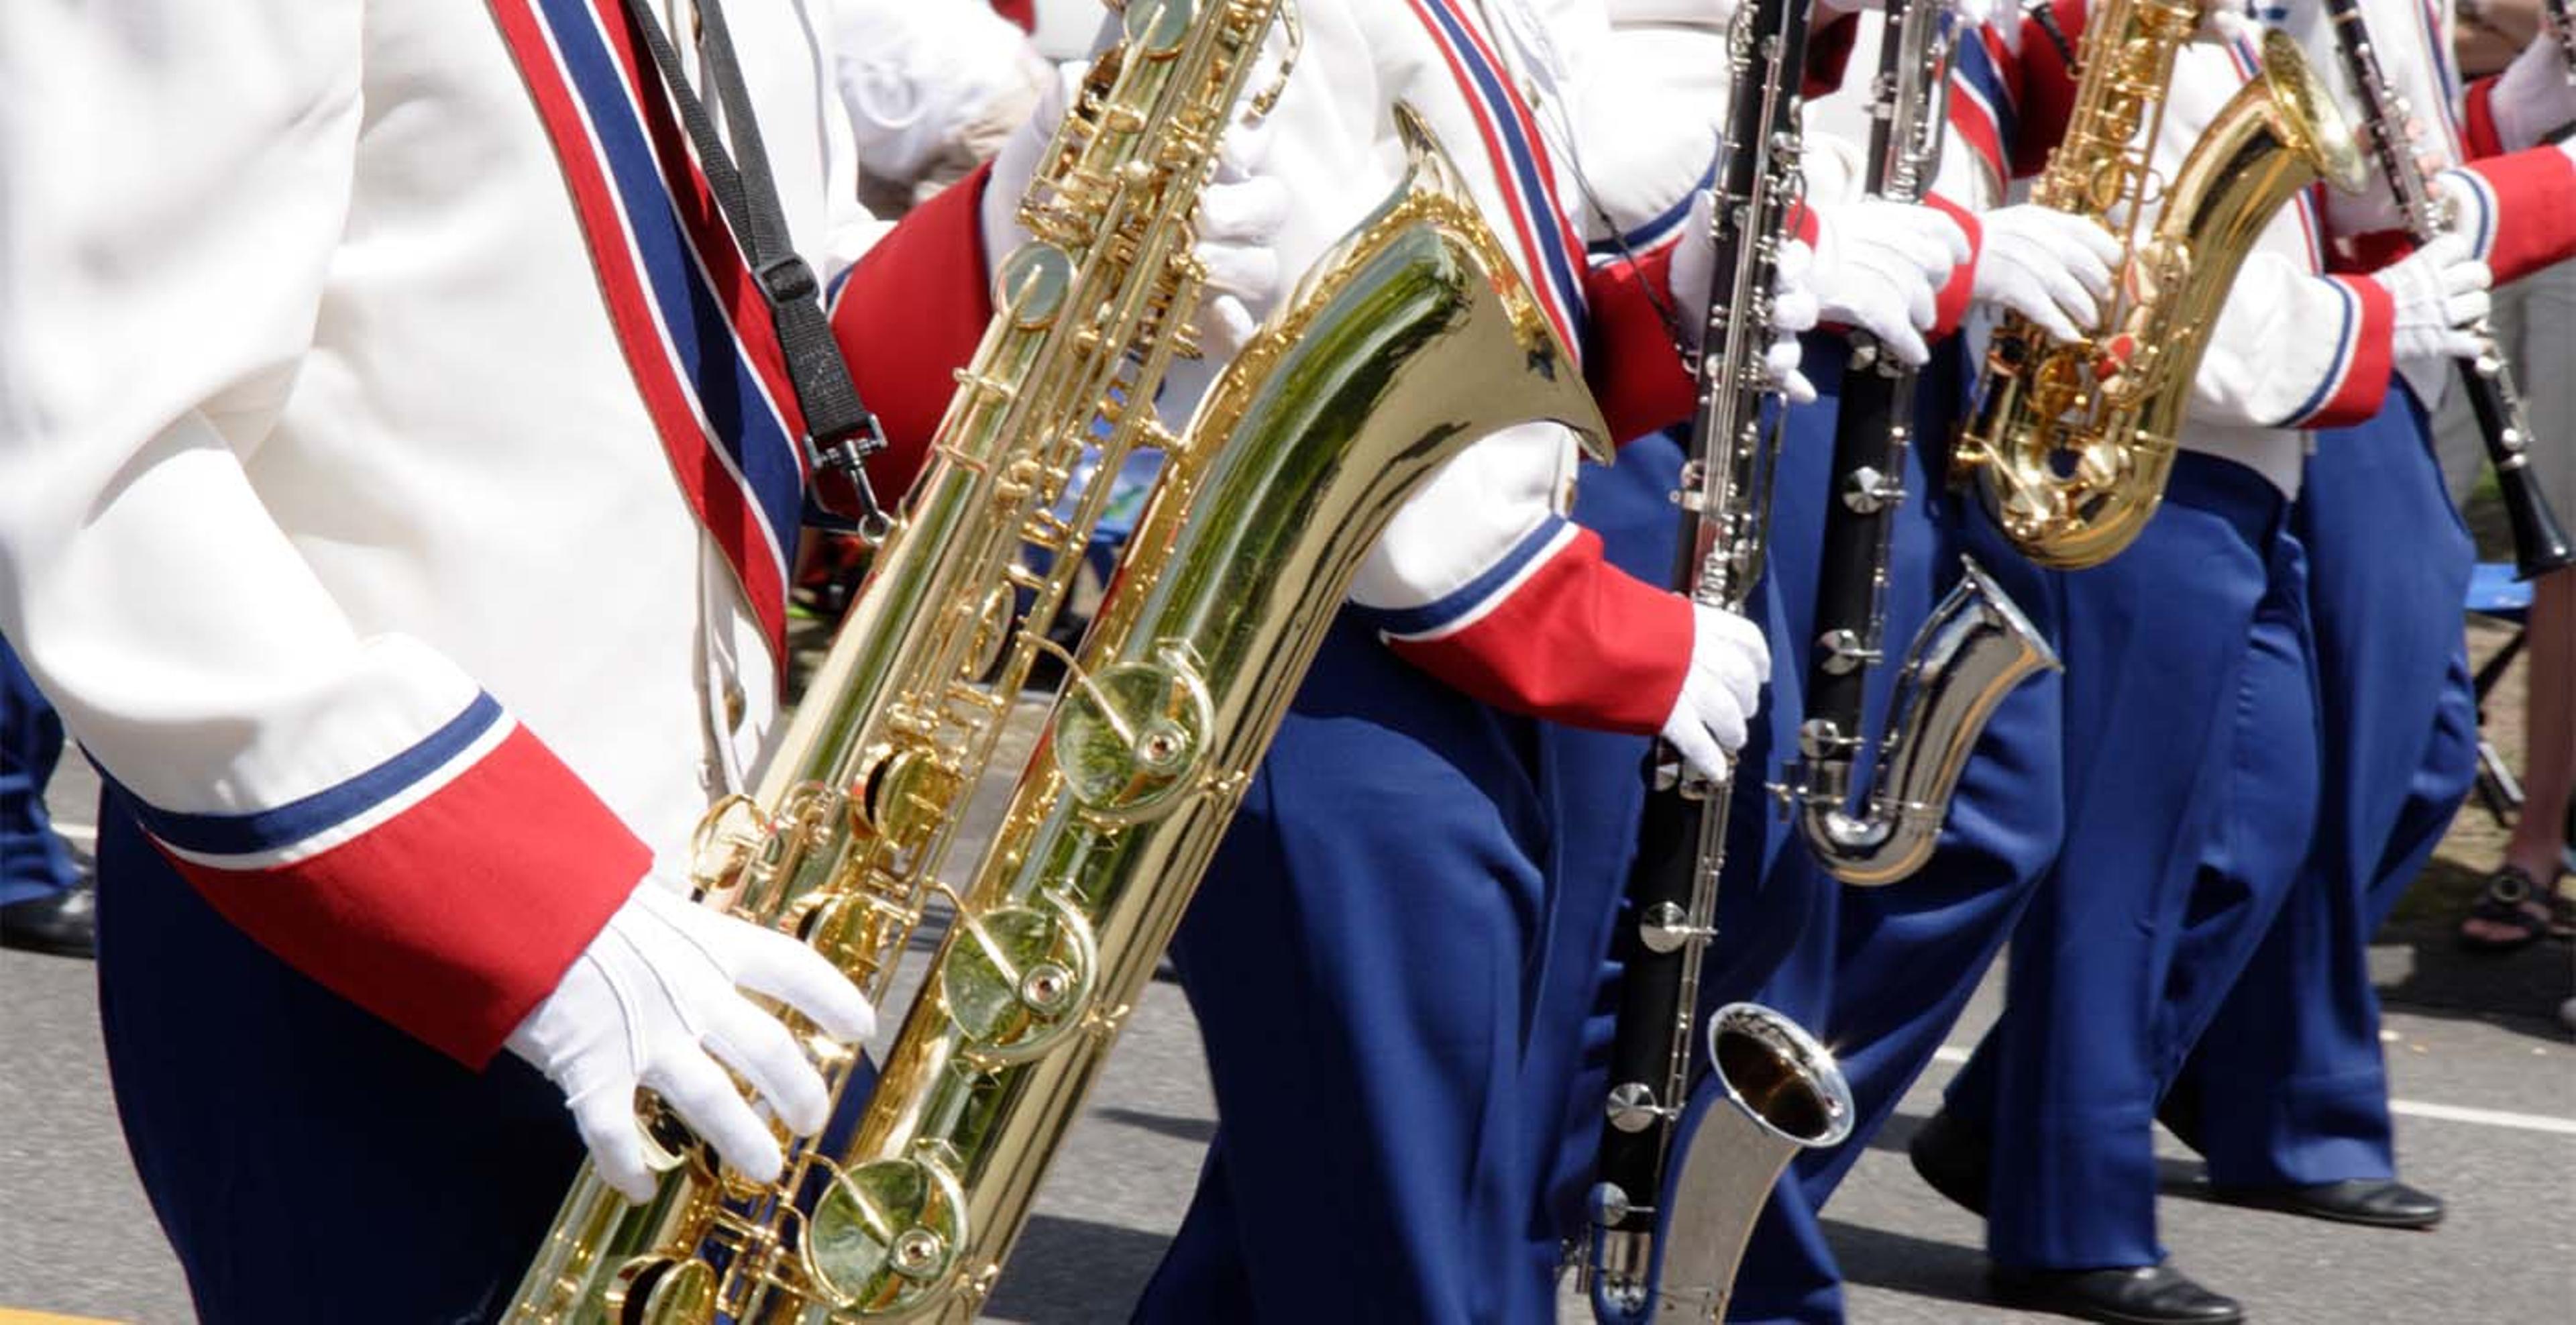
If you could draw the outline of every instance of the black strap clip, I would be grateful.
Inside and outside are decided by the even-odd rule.
[[[810,435],[806,438],[809,467],[816,482],[809,482],[805,522],[820,531],[857,537],[872,545],[880,543],[892,531],[893,519],[877,499],[865,468],[866,459],[887,449],[888,441],[881,423],[872,411],[864,411],[855,428],[829,436]],[[855,516],[834,509],[820,496],[821,478],[836,475],[848,484],[855,499]]]
[[[820,284],[812,268],[797,254],[791,252],[760,267],[756,274],[771,302],[780,305],[799,304],[814,301],[820,294]]]

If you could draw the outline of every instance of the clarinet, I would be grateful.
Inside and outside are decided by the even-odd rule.
[[[2531,429],[2509,366],[2482,322],[2472,329],[2483,346],[2477,357],[2458,362],[2458,378],[2466,393],[2495,472],[2514,541],[2518,578],[2528,579],[2576,564],[2576,548],[2527,470]],[[2364,101],[2364,134],[2371,152],[2394,191],[2408,232],[2419,245],[2449,229],[2450,211],[2407,146],[2406,129],[2412,110],[2384,76],[2357,0],[2326,0],[2339,55]]]
[[[1597,1315],[1606,1321],[1656,1316],[1718,1320],[1753,1216],[1779,1167],[1719,1187],[1750,1187],[1749,1210],[1740,1193],[1722,1193],[1715,1209],[1676,1200],[1671,1165],[1677,1150],[1718,1151],[1677,1135],[1692,1084],[1700,970],[1713,923],[1733,779],[1702,777],[1660,744],[1654,753],[1639,852],[1628,882],[1629,920],[1617,944],[1625,966],[1611,1059],[1611,1085],[1590,1198],[1591,1240],[1582,1273]],[[1798,104],[1810,0],[1749,0],[1733,16],[1728,39],[1732,76],[1711,236],[1715,274],[1697,368],[1697,404],[1676,501],[1686,513],[1674,579],[1697,604],[1741,614],[1762,571],[1780,433],[1763,421],[1763,401],[1775,391],[1765,365],[1776,265],[1800,200]],[[1726,1111],[1760,1132],[1819,1131],[1815,1116],[1830,1117],[1819,1144],[1846,1133],[1852,1109],[1830,1056],[1778,1014],[1737,1004],[1712,1018],[1711,1062],[1744,1079],[1727,1094],[1745,1107]]]
[[[1854,330],[1839,398],[1831,471],[1836,478],[1828,501],[1813,615],[1817,637],[1808,673],[1802,743],[1824,747],[1803,754],[1809,763],[1837,757],[1847,766],[1858,754],[1868,667],[1883,659],[1886,571],[1913,419],[1918,370],[1898,360],[1865,331]],[[1946,114],[1950,50],[1944,0],[1888,0],[1873,94],[1864,185],[1867,194],[1890,202],[1919,204],[1938,168]]]

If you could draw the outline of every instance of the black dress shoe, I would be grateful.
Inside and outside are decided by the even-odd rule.
[[[69,889],[0,906],[0,947],[82,958],[95,957],[96,907],[93,883],[85,878]]]
[[[1998,1304],[2019,1309],[2046,1311],[2088,1320],[2135,1325],[2222,1325],[2245,1320],[2242,1305],[2205,1289],[2166,1263],[2153,1266],[2070,1271],[2014,1269],[1997,1265],[1989,1270],[1990,1291]]]
[[[1908,1142],[1909,1159],[1918,1175],[1939,1194],[1982,1218],[1987,1214],[1991,1152],[1990,1140],[1981,1130],[1950,1115],[1945,1111],[1937,1113],[1918,1128]]]
[[[2442,1199],[2392,1179],[2356,1179],[2316,1185],[2263,1187],[2213,1187],[2213,1193],[2227,1202],[2330,1220],[2387,1228],[2426,1229],[2438,1224],[2446,1211]]]

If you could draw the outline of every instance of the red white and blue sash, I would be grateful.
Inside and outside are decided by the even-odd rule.
[[[1441,51],[1476,122],[1538,297],[1568,348],[1579,356],[1586,316],[1584,286],[1585,248],[1559,202],[1553,167],[1533,116],[1484,33],[1459,13],[1453,0],[1406,0]]]
[[[762,291],[716,201],[630,15],[618,0],[490,0],[490,6],[557,154],[620,346],[687,501],[734,570],[751,609],[775,647],[783,642],[788,569],[804,497],[803,421]]]

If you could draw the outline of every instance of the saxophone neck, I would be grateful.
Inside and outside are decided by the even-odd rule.
[[[1803,773],[1794,799],[1799,830],[1830,873],[1850,885],[1878,886],[1906,879],[1930,857],[1966,760],[2004,697],[2035,672],[2060,668],[2054,651],[2006,592],[1972,561],[1963,559],[1964,575],[1918,632],[1900,671],[1868,796],[1860,812],[1850,810],[1851,775],[1856,761],[1857,739],[1841,731],[1808,731],[1829,720],[1812,718],[1801,730]]]

